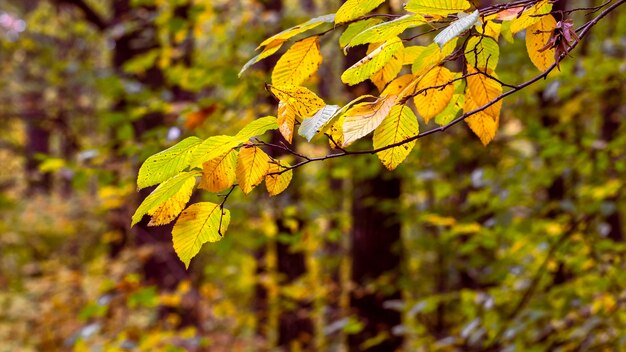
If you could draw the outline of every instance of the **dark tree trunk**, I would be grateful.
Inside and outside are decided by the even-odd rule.
[[[41,108],[43,99],[42,94],[35,92],[24,94],[23,101],[23,105],[25,112],[24,120],[26,124],[26,133],[27,137],[26,148],[26,167],[28,184],[27,195],[31,195],[39,193],[49,193],[52,185],[51,176],[49,173],[41,173],[39,170],[40,161],[38,155],[47,155],[50,151],[50,127],[46,114]]]
[[[351,236],[352,248],[352,280],[357,285],[351,296],[351,306],[354,312],[364,324],[364,328],[359,334],[349,336],[350,351],[394,351],[402,345],[402,337],[392,335],[392,328],[401,323],[401,315],[398,311],[389,309],[384,306],[385,301],[401,299],[401,294],[397,287],[400,270],[401,223],[397,212],[391,206],[380,206],[399,201],[401,186],[400,178],[386,178],[379,174],[374,178],[355,181],[352,216],[353,220],[353,228]],[[384,275],[388,276],[384,290],[369,290],[366,286]],[[384,341],[365,350],[361,344],[381,334],[385,335]]]

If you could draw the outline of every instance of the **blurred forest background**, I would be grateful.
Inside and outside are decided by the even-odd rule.
[[[626,351],[626,120],[626,12],[622,7],[600,22],[572,56],[561,63],[561,73],[506,99],[497,137],[486,149],[465,125],[420,140],[409,160],[392,173],[382,169],[375,155],[339,158],[297,169],[291,190],[279,197],[235,192],[229,202],[233,220],[223,241],[205,245],[187,271],[172,250],[171,227],[147,227],[146,219],[130,230],[130,218],[145,192],[136,192],[137,167],[149,156],[190,135],[232,134],[256,117],[275,114],[275,102],[263,88],[272,62],[260,63],[240,78],[236,75],[264,38],[320,14],[336,12],[341,0],[3,0],[0,9],[0,351],[257,351],[261,350],[382,351]],[[328,101],[345,102],[354,92],[345,89],[338,77],[359,55],[344,56],[335,35],[321,46],[326,59],[314,87]],[[523,40],[502,44],[499,75],[504,82],[522,82],[538,73],[527,58]],[[299,144],[300,151],[313,155],[327,154],[327,143]],[[595,6],[603,1],[561,1],[554,5],[561,9]],[[400,12],[401,1],[388,1],[383,10]],[[584,12],[571,13],[576,23],[590,19]],[[422,35],[413,42],[427,44],[433,39]]]

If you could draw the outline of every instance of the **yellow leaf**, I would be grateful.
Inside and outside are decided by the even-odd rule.
[[[318,69],[322,62],[322,57],[320,53],[319,36],[307,38],[297,42],[279,59],[272,73],[272,83],[275,85],[288,85],[299,86],[311,77]]]
[[[277,41],[281,41],[283,42],[299,34],[303,33],[320,25],[324,23],[328,23],[333,22],[335,18],[335,14],[329,14],[314,18],[304,23],[285,30],[267,39],[260,44],[257,48],[258,49],[265,46],[275,46]]]
[[[202,176],[199,187],[210,192],[221,192],[234,184],[235,180],[235,169],[238,153],[236,150],[232,150],[219,157],[203,163],[203,169]]]
[[[514,19],[511,23],[510,31],[514,34],[521,31],[538,22],[543,16],[539,16],[541,15],[550,13],[553,5],[549,0],[543,0],[532,6],[523,12],[522,15]]]
[[[268,171],[270,164],[270,158],[259,147],[248,145],[244,145],[241,149],[237,160],[236,171],[236,179],[242,191],[247,194],[255,187],[262,182]]]
[[[180,259],[188,269],[191,259],[197,254],[204,243],[209,242],[216,242],[220,240],[227,229],[230,221],[230,215],[229,211],[225,209],[221,209],[219,204],[204,202],[193,204],[183,211],[173,228],[172,233],[173,243],[174,249]]]
[[[421,54],[426,47],[424,46],[409,46],[404,48],[404,56],[403,65],[412,65],[414,62]]]
[[[381,92],[381,96],[399,95],[409,84],[415,80],[415,76],[411,74],[405,74],[395,79],[387,85],[385,89]]]
[[[496,23],[492,21],[488,21],[483,25],[478,25],[476,26],[477,30],[478,33],[483,34],[490,37],[495,39],[497,41],[499,37],[501,30],[501,23]]]
[[[417,76],[429,71],[434,67],[442,63],[445,58],[453,52],[457,44],[458,38],[454,38],[445,44],[443,48],[440,49],[436,43],[433,43],[423,49],[418,57],[414,61],[412,67],[412,72]]]
[[[290,85],[284,86],[276,86],[270,85],[269,88],[271,93],[279,100],[292,107],[296,114],[296,117],[304,118],[313,116],[317,111],[325,105],[324,101],[311,91],[304,87],[299,87]]]
[[[174,220],[182,211],[191,197],[196,181],[195,177],[185,179],[176,193],[172,195],[161,205],[157,208],[147,212],[151,216],[151,220],[148,224],[148,226],[156,226],[168,224]]]
[[[424,119],[426,123],[432,118],[444,110],[452,98],[454,91],[454,86],[451,82],[454,77],[453,73],[443,66],[437,66],[428,72],[419,82],[417,86],[417,91],[424,91],[413,98],[417,109],[420,114]]]
[[[411,137],[418,135],[419,131],[419,127],[416,116],[408,106],[404,105],[396,105],[391,110],[389,114],[378,127],[374,132],[373,139],[373,147],[376,149],[400,142],[406,140]],[[400,146],[394,147],[377,153],[377,155],[385,167],[393,171],[397,166],[403,162],[410,153],[415,145],[416,141],[411,141]]]
[[[431,16],[435,15],[444,16],[461,12],[463,12],[471,7],[471,4],[466,0],[411,0],[406,4],[405,9],[410,12]]]
[[[395,37],[385,42],[369,54],[349,68],[342,74],[341,78],[343,82],[350,85],[354,85],[366,80],[384,67],[391,59],[393,55],[403,48],[402,41],[397,37]]]
[[[502,87],[498,82],[482,74],[477,74],[467,77],[467,85],[464,106],[464,111],[467,113],[483,106],[487,104],[499,96],[502,92]],[[472,130],[480,139],[485,146],[494,138],[499,124],[499,118],[502,101],[499,101],[484,110],[480,111],[465,119]],[[468,73],[478,72],[472,66],[468,66]],[[490,75],[495,77],[495,73],[491,72]]]
[[[471,99],[479,108],[487,104],[502,94],[502,87],[500,83],[482,73],[478,73],[467,77],[466,79],[467,83],[466,96],[468,91],[471,95]],[[501,101],[497,102],[484,110],[487,114],[495,119],[499,116],[501,105]],[[468,64],[467,69],[468,74],[477,73],[478,71],[472,66]],[[481,71],[497,79],[495,72],[488,70],[486,71]],[[466,113],[469,110],[465,109]]]
[[[265,58],[269,57],[278,51],[286,40],[284,39],[279,39],[273,41],[265,47],[261,53],[252,58],[243,66],[238,75],[239,77],[249,68],[254,64]]]
[[[532,62],[540,71],[545,71],[552,65],[555,63],[555,49],[551,48],[543,50],[550,39],[557,24],[556,21],[552,15],[541,16],[539,21],[528,28],[526,32],[526,45],[527,51]]]
[[[276,174],[272,175],[272,173],[276,173],[285,170],[290,165],[283,161],[275,161],[281,164],[271,163],[268,172],[268,174],[265,178],[265,182],[267,190],[271,197],[279,194],[283,192],[289,185],[291,181],[293,174],[292,170],[287,170],[280,174]]]
[[[384,65],[382,69],[375,73],[370,79],[376,86],[380,92],[382,91],[386,85],[396,77],[401,70],[403,65],[404,57],[404,52],[402,49],[394,53],[389,61]],[[370,45],[370,50],[374,50],[377,45]]]
[[[345,115],[345,120],[343,124],[343,147],[363,137],[376,129],[382,122],[396,102],[396,96],[387,96],[380,98],[374,102],[368,103],[361,103],[356,105],[347,111]]]
[[[328,130],[329,140],[329,145],[331,149],[336,149],[339,147],[344,146],[344,140],[343,129],[342,127],[345,121],[346,114],[341,114],[335,123],[334,122]]]
[[[338,10],[335,16],[335,23],[339,24],[347,22],[362,16],[368,13],[373,10],[386,0],[347,0]]]
[[[287,142],[292,143],[296,118],[296,112],[291,106],[281,100],[278,105],[278,112],[277,123],[279,127],[280,132]]]

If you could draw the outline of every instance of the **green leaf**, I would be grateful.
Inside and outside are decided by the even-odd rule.
[[[216,242],[220,240],[227,229],[230,221],[230,212],[225,209],[221,209],[219,204],[207,202],[193,204],[183,211],[173,228],[172,233],[173,243],[174,249],[180,259],[185,265],[187,269],[192,258],[196,256],[203,244],[207,242]]]
[[[246,142],[251,138],[262,135],[269,130],[274,130],[278,129],[277,119],[273,116],[267,116],[260,118],[256,119],[244,127],[234,138],[240,143]]]
[[[465,11],[471,7],[471,4],[466,0],[410,0],[405,7],[407,11],[419,14],[432,16],[434,15],[445,16]]]
[[[319,131],[335,116],[340,107],[336,105],[326,105],[317,112],[316,114],[309,118],[304,119],[297,133],[310,141],[315,135]]]
[[[339,24],[351,21],[370,12],[376,8],[386,0],[347,0],[339,9],[336,14],[335,19],[335,23]]]
[[[392,38],[400,34],[409,28],[416,27],[427,23],[421,15],[406,15],[397,19],[379,24],[369,28],[356,35],[349,43],[346,47],[351,47],[362,44],[382,42]]]
[[[398,37],[394,37],[381,45],[365,57],[356,63],[344,72],[341,77],[343,82],[350,85],[354,85],[366,80],[379,71],[392,57],[397,51],[403,49],[402,41]]]
[[[346,47],[351,40],[358,34],[369,28],[382,22],[381,18],[370,18],[365,20],[355,22],[350,24],[341,35],[339,39],[339,45],[342,47]]]
[[[203,141],[196,137],[188,137],[171,147],[148,158],[142,165],[139,171],[137,181],[137,185],[139,189],[155,185],[164,181],[174,176],[185,169],[189,166],[194,151]]]
[[[271,46],[272,43],[276,41],[281,41],[283,42],[299,34],[303,33],[320,25],[324,23],[330,23],[334,22],[335,18],[335,14],[329,14],[321,16],[312,19],[304,23],[285,30],[267,39],[260,44],[257,49],[266,46]]]
[[[145,214],[153,212],[172,197],[182,190],[194,186],[196,181],[196,177],[200,175],[200,171],[192,171],[181,173],[169,179],[161,184],[149,195],[148,195],[137,209],[132,217],[131,227],[133,226],[141,220]]]
[[[468,14],[462,13],[467,16],[462,16],[459,13],[459,19],[453,22],[447,27],[440,32],[434,39],[434,42],[438,44],[441,49],[446,43],[455,38],[461,34],[469,29],[477,23],[479,19],[479,11],[475,10],[472,14],[466,15]]]
[[[221,156],[237,146],[242,143],[237,139],[231,136],[220,135],[211,137],[208,138],[195,148],[191,157],[190,166],[193,168],[200,167],[203,163]]]
[[[473,37],[468,40],[465,51],[465,55],[467,62],[471,65],[480,69],[488,68],[492,70],[495,70],[499,60],[499,47],[496,41],[489,37],[483,36],[485,37]]]

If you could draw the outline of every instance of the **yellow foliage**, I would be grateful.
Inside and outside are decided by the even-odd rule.
[[[318,69],[322,62],[322,57],[320,51],[319,36],[307,38],[297,42],[279,59],[272,73],[272,83],[275,85],[289,85],[298,86],[302,84],[312,76]]]
[[[282,101],[280,101],[278,105],[277,123],[279,127],[279,131],[284,138],[287,142],[292,143],[296,118],[296,113],[294,109],[288,104]]]
[[[369,79],[375,84],[379,91],[382,91],[387,84],[395,78],[401,70],[404,63],[404,52],[403,48],[393,54],[390,60],[377,72]],[[373,50],[378,46],[374,45],[370,45],[370,49],[367,51]]]
[[[451,82],[454,77],[453,73],[443,66],[438,66],[429,71],[419,82],[417,86],[418,91],[425,90],[413,98],[417,109],[420,114],[424,119],[426,123],[446,108],[454,93],[454,86]],[[446,86],[440,87],[438,87],[444,85]]]
[[[337,10],[335,17],[335,23],[338,24],[344,23],[350,21],[366,14],[373,10],[386,0],[348,0]]]
[[[538,22],[543,16],[538,16],[541,15],[550,13],[553,4],[548,1],[550,0],[543,0],[532,6],[528,9],[523,12],[520,16],[512,20],[511,24],[510,31],[514,34],[521,31]]]
[[[279,172],[290,166],[286,162],[282,161],[275,161],[278,163],[271,163],[268,172],[267,176],[265,178],[265,182],[267,190],[271,197],[279,194],[283,192],[289,185],[291,181],[293,174],[293,170],[288,170],[280,174],[276,174],[272,175],[272,173]]]
[[[540,71],[545,71],[552,65],[555,63],[555,48],[546,48],[547,43],[548,43],[557,24],[556,21],[552,15],[541,16],[539,21],[528,28],[526,32],[526,45],[527,51],[532,62]]]
[[[236,171],[236,179],[242,191],[247,194],[255,187],[262,182],[268,171],[270,164],[270,157],[258,147],[249,145],[244,145],[241,149],[237,160]]]
[[[416,117],[412,110],[406,105],[395,105],[391,110],[389,114],[378,127],[374,132],[373,139],[373,147],[376,149],[400,142],[417,135],[419,132],[419,125]],[[393,170],[405,160],[412,150],[415,145],[416,141],[412,141],[399,146],[395,147],[376,153],[380,160],[387,169]]]
[[[199,187],[210,192],[219,192],[224,190],[231,186],[235,181],[235,169],[238,153],[236,150],[232,150],[219,157],[203,163],[203,169],[202,176]]]
[[[270,91],[277,99],[290,106],[295,112],[297,117],[303,118],[312,116],[321,108],[325,105],[324,101],[311,91],[304,87],[299,87],[291,85],[281,86],[274,86],[269,86]]]
[[[371,77],[385,66],[397,52],[403,49],[402,41],[397,36],[380,45],[374,50],[345,71],[341,76],[342,82],[350,85],[354,85],[364,81]]]
[[[345,115],[345,120],[343,124],[343,147],[353,142],[375,130],[382,122],[396,102],[396,96],[386,96],[380,98],[374,102],[368,103],[361,103],[356,105],[347,111]]]

